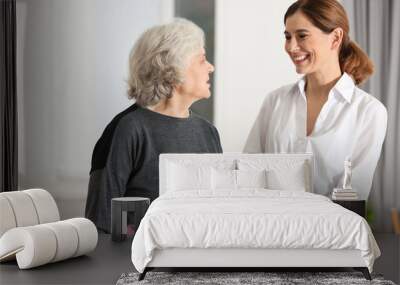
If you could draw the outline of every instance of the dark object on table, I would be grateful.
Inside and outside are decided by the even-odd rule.
[[[133,224],[129,225],[135,231],[136,231],[142,219],[150,204],[150,199],[141,197],[122,197],[118,198],[113,198],[111,202],[111,235],[113,241],[122,241],[126,239],[128,232],[128,213],[133,214]],[[132,221],[129,222],[132,223]]]

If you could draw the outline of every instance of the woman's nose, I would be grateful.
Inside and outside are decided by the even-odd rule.
[[[298,50],[299,48],[298,44],[296,40],[292,38],[292,39],[289,40],[286,45],[287,45],[287,51],[292,52]]]
[[[210,73],[214,72],[215,68],[214,67],[211,63],[207,63],[209,64],[209,73]]]

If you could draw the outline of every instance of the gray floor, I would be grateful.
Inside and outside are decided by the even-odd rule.
[[[135,271],[130,259],[130,248],[131,242],[128,240],[120,243],[116,243],[111,241],[110,235],[100,234],[98,244],[96,250],[86,256],[83,256],[27,270],[19,270],[17,266],[16,262],[11,262],[0,264],[0,285],[17,284],[115,284],[121,274],[125,272]]]
[[[15,262],[11,262],[0,264],[0,285],[13,284],[115,284],[121,273],[134,271],[130,258],[130,247],[131,243],[129,240],[119,243],[115,243],[110,240],[110,236],[103,234],[99,236],[99,243],[96,250],[87,256],[84,256],[28,270],[19,270]],[[400,237],[393,234],[374,234],[382,252],[382,256],[376,261],[374,271],[383,274],[385,278],[393,281],[398,284],[400,280]]]
[[[391,280],[397,284],[400,284],[400,236],[393,234],[374,234],[381,251],[381,257],[376,260],[373,270],[384,275],[385,279]]]

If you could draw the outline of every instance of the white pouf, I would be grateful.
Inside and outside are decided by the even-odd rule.
[[[89,220],[85,218],[75,218],[63,221],[59,221],[60,217],[56,203],[50,193],[42,189],[31,189],[23,191],[5,192],[0,193],[0,262],[9,260],[16,259],[20,269],[26,269],[83,255],[95,249],[98,241],[98,233],[94,224]]]

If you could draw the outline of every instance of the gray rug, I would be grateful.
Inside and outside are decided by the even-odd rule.
[[[360,272],[148,272],[144,280],[138,281],[139,273],[132,273],[122,274],[115,285],[152,284],[162,285],[165,284],[177,285],[196,284],[211,284],[215,285],[220,284],[226,285],[241,284],[269,284],[273,285],[310,284],[329,284],[327,285],[363,284],[396,285],[392,281],[384,280],[381,275],[372,275],[373,281],[366,280]]]

